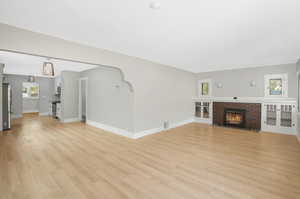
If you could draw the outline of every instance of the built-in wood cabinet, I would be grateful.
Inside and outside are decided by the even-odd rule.
[[[297,103],[295,99],[290,99],[256,98],[244,98],[230,99],[225,97],[223,98],[207,98],[195,99],[194,103],[195,105],[195,122],[213,124],[213,120],[218,119],[217,115],[213,112],[218,110],[213,106],[219,102],[237,103],[241,109],[247,110],[245,120],[252,125],[258,123],[259,121],[259,125],[256,125],[257,129],[266,132],[272,132],[286,134],[296,134],[297,130]],[[252,114],[252,117],[249,116],[249,112],[258,113],[258,115]],[[259,104],[254,106],[250,106],[249,104]],[[220,114],[224,114],[223,109]],[[220,123],[223,124],[223,119]]]
[[[296,115],[297,109],[296,102],[289,102],[287,103],[263,103],[262,106],[262,131],[279,132],[277,133],[295,134],[296,132],[296,125],[297,127]]]
[[[198,122],[208,123],[211,124],[212,122],[212,103],[211,101],[207,101],[203,100],[205,101],[199,101],[195,102],[195,121]]]

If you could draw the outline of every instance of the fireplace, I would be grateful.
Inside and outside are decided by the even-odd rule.
[[[245,121],[246,111],[245,109],[241,109],[225,108],[224,111],[224,126],[228,126],[241,128],[245,128]]]
[[[226,102],[213,102],[213,123],[214,125],[223,126],[231,126],[235,127],[248,129],[251,130],[260,131],[261,127],[261,104],[259,103],[248,103]],[[234,118],[228,125],[226,118],[226,111],[231,111],[232,112],[230,116],[236,116],[235,113],[241,112],[241,116],[242,122],[240,122],[238,117]]]

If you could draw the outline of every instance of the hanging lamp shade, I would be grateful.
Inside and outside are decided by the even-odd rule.
[[[43,75],[48,76],[54,76],[54,67],[53,63],[49,62],[44,62],[43,67]]]

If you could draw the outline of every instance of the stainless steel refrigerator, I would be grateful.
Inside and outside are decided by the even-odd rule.
[[[2,88],[2,94],[3,100],[2,98],[3,105],[2,103],[3,119],[3,130],[9,130],[11,127],[11,86],[7,83],[3,83]]]

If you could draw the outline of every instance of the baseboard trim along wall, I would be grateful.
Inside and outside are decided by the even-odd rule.
[[[22,117],[22,114],[12,114],[11,117],[11,119],[17,119]]]
[[[149,135],[158,133],[164,131],[162,130],[166,130],[162,127],[158,127],[160,128],[155,128],[146,130],[139,132],[135,133],[132,138],[135,139],[136,139]]]
[[[167,128],[162,127],[156,128],[151,129],[135,133],[133,136],[133,139],[137,139],[145,136],[157,133],[164,131],[181,126],[187,124],[194,122],[194,118],[192,118],[178,122],[174,123],[171,123],[169,127]]]
[[[49,112],[44,112],[46,113],[39,113],[39,116],[49,116]]]
[[[38,110],[27,110],[25,111],[21,112],[23,113],[38,113],[40,111]]]
[[[135,133],[130,132],[126,130],[118,128],[108,125],[99,123],[94,121],[88,120],[87,119],[87,124],[94,127],[110,132],[115,134],[127,137],[127,138],[136,139],[149,135],[157,133],[174,128],[190,123],[194,122],[194,118],[191,118],[186,120],[170,124],[169,128],[165,129],[164,127],[160,127],[146,130]]]
[[[87,120],[86,123],[91,126],[107,131],[118,135],[124,136],[129,138],[133,138],[133,134],[130,132],[126,130],[118,128],[108,125],[93,121],[89,120]]]
[[[64,123],[68,123],[75,122],[79,122],[80,121],[77,117],[75,118],[68,118],[61,121]]]

